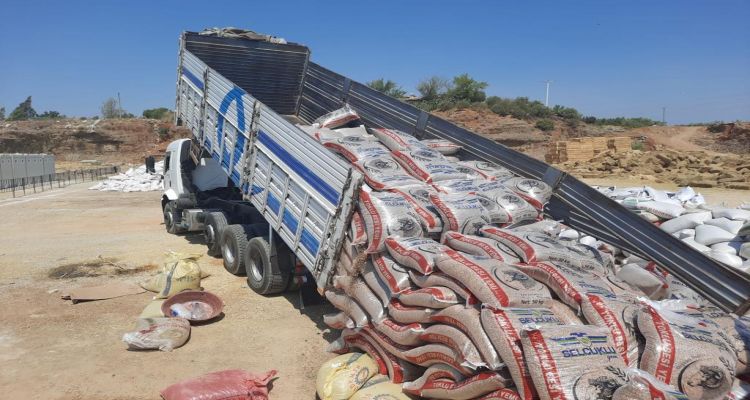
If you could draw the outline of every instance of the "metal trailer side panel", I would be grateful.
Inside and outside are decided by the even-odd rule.
[[[14,179],[12,161],[12,156],[9,154],[0,154],[0,180],[6,181]]]
[[[422,137],[445,138],[463,146],[464,155],[499,164],[522,176],[543,180],[555,189],[554,195],[545,211],[551,218],[562,221],[576,229],[595,236],[627,251],[655,261],[719,307],[742,314],[750,308],[750,276],[717,262],[694,250],[682,242],[659,229],[577,179],[547,164],[462,128],[408,104],[399,101],[310,62],[308,66],[302,94],[299,117],[308,122],[349,102],[367,124],[397,129]]]
[[[356,196],[363,180],[361,173],[351,169],[350,165],[330,152],[304,132],[280,116],[275,110],[263,104],[212,68],[208,68],[203,86],[205,96],[203,115],[204,138],[203,142],[204,150],[217,160],[283,239],[315,277],[319,287],[324,289],[328,286],[356,200]],[[180,118],[185,118],[188,112],[184,107],[179,107]],[[192,55],[190,51],[182,49],[183,60]],[[180,84],[189,84],[182,80]]]

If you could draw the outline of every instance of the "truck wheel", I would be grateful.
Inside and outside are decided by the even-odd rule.
[[[222,212],[208,212],[204,222],[204,236],[207,248],[207,254],[211,256],[217,257],[221,256],[221,233],[228,224],[225,214]]]
[[[288,260],[282,249],[281,253],[275,251],[264,237],[255,237],[249,241],[245,259],[248,286],[257,293],[263,295],[277,294],[283,292],[287,286],[291,272]],[[278,248],[287,246],[273,246]]]
[[[244,255],[248,246],[248,239],[245,226],[241,225],[228,225],[223,230],[221,234],[221,253],[223,257],[223,265],[227,271],[235,275],[243,275],[245,271]]]
[[[168,233],[175,234],[180,233],[184,231],[179,225],[181,221],[181,214],[176,205],[175,201],[168,201],[164,206],[163,210],[163,214],[165,227]]]

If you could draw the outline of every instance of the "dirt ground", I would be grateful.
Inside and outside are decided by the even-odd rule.
[[[158,193],[106,193],[86,190],[91,182],[19,198],[0,200],[0,217],[3,233],[0,248],[0,336],[0,397],[20,399],[35,398],[64,399],[158,399],[160,389],[178,381],[221,369],[241,368],[256,372],[277,369],[279,373],[271,393],[272,399],[314,399],[314,378],[321,363],[331,357],[324,349],[333,338],[322,323],[322,314],[331,311],[330,306],[318,305],[301,309],[298,293],[268,298],[257,295],[247,287],[245,279],[226,273],[219,260],[203,256],[200,266],[212,275],[201,282],[203,287],[221,297],[226,304],[224,318],[208,325],[194,327],[186,345],[170,353],[128,351],[121,340],[122,334],[134,328],[136,318],[152,297],[151,292],[107,300],[74,304],[59,297],[65,289],[102,284],[113,281],[139,281],[148,278],[166,250],[206,253],[199,235],[181,237],[167,234],[162,224]],[[70,278],[70,273],[61,279],[47,277],[52,269],[66,264],[96,261],[101,256],[121,267],[104,269],[104,276]]]

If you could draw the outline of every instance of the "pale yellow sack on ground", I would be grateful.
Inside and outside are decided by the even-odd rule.
[[[316,386],[317,393],[321,400],[344,400],[348,399],[368,381],[373,376],[378,372],[378,366],[372,358],[365,354],[359,353],[348,353],[336,357],[324,363],[319,370],[317,375]]]
[[[379,400],[383,399],[394,400],[410,400],[410,397],[403,393],[400,384],[397,384],[390,382],[382,382],[362,389],[356,392],[349,400]]]
[[[201,255],[199,254],[190,254],[171,252],[166,253],[166,259],[159,274],[140,285],[145,289],[157,293],[156,298],[167,298],[184,290],[195,289],[199,289],[202,276],[201,270],[197,262]]]

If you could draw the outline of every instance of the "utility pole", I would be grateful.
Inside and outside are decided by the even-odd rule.
[[[123,111],[121,103],[120,92],[117,93],[118,101],[118,117],[121,118],[122,118],[122,111]]]
[[[666,124],[666,117],[665,119],[666,113],[666,107],[662,107],[662,120],[663,124],[667,125]]]
[[[550,84],[554,81],[548,80],[544,81],[544,82],[546,85],[545,105],[547,107],[548,107],[549,101],[549,92]]]

